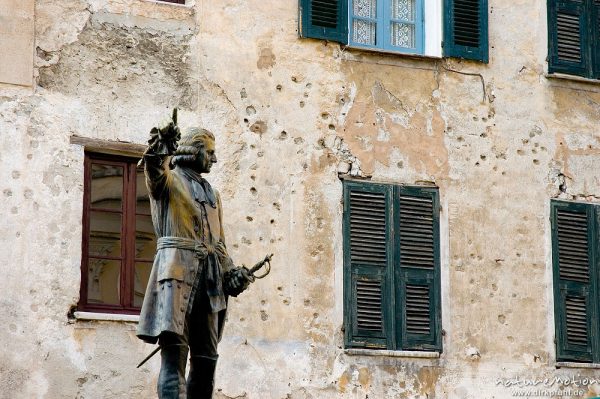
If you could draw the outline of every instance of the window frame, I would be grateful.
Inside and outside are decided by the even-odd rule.
[[[363,50],[421,57],[453,57],[482,62],[487,64],[489,60],[488,9],[488,0],[440,0],[436,1],[424,1],[423,13],[424,17],[423,26],[424,30],[423,49],[419,53],[412,51],[387,50],[381,47],[363,46],[351,43],[349,47]],[[348,46],[351,36],[350,28],[352,13],[349,6],[353,5],[352,0],[331,0],[327,2],[320,0],[299,0],[298,32],[300,37],[333,41]]]
[[[360,180],[344,179],[343,184],[343,293],[344,347],[348,349],[372,349],[377,350],[442,352],[441,260],[440,251],[440,223],[439,188],[431,186],[418,186],[384,183]],[[371,266],[351,259],[351,229],[350,224],[351,190],[364,192],[383,194],[385,199],[386,266]],[[432,237],[433,265],[432,269],[414,268],[408,263],[401,263],[401,235],[400,200],[407,196],[413,199],[427,197],[431,199],[432,209]],[[356,282],[360,279],[368,284],[374,282],[381,287],[381,332],[358,332],[356,321],[358,303],[356,299],[358,287]],[[430,298],[429,321],[431,328],[429,338],[407,332],[406,312],[408,306],[401,300],[407,296],[407,283],[413,287],[418,286],[431,288]]]
[[[399,20],[393,20],[391,10],[392,5],[394,0],[372,0],[377,2],[375,18],[370,18],[354,15],[354,0],[347,0],[348,4],[348,42],[351,47],[387,51],[405,54],[426,55],[426,32],[425,7],[424,0],[415,0],[415,18],[413,23],[415,27],[415,48],[393,46],[391,38],[391,29],[392,23],[412,23]],[[375,44],[373,45],[360,43],[352,41],[354,30],[354,19],[376,23]],[[380,43],[378,38],[382,38]]]
[[[85,150],[84,155],[84,184],[82,222],[82,242],[80,299],[78,305],[78,311],[101,313],[128,314],[140,314],[141,307],[135,306],[135,268],[136,262],[151,263],[154,259],[136,258],[135,254],[136,236],[136,215],[150,216],[150,213],[138,212],[137,207],[137,178],[139,157],[92,152]],[[120,305],[93,303],[89,303],[88,298],[89,266],[89,260],[102,257],[89,255],[90,237],[90,217],[92,211],[108,212],[121,214],[121,229],[120,233],[121,247],[121,253],[119,259],[121,263],[119,281]],[[123,192],[121,210],[117,211],[99,208],[94,210],[91,205],[91,172],[93,163],[123,167]]]

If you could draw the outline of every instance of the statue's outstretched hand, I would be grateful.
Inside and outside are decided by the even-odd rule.
[[[237,267],[225,273],[224,280],[224,291],[226,295],[237,297],[241,293],[248,288],[249,284],[255,281],[254,277],[246,267],[242,266],[243,267]]]

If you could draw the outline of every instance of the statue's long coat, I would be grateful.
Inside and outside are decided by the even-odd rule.
[[[182,237],[205,243],[211,247],[218,246],[222,249],[219,254],[222,274],[234,266],[225,252],[221,204],[218,192],[212,190],[208,182],[204,181],[203,185],[192,179],[179,166],[171,170],[168,166],[168,160],[156,155],[145,155],[146,182],[150,195],[153,222],[157,237]],[[192,288],[199,272],[207,264],[206,260],[198,259],[198,254],[191,250],[176,248],[164,248],[157,250],[145,295],[137,331],[138,338],[150,343],[155,343],[162,332],[172,332],[183,336],[186,316],[189,310]],[[220,338],[225,317],[220,317],[219,336]]]

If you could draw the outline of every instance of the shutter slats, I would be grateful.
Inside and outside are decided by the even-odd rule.
[[[566,298],[566,318],[567,338],[567,342],[572,345],[587,346],[588,344],[588,318],[587,313],[586,298],[567,295]]]
[[[369,281],[360,279],[356,281],[356,304],[357,324],[358,330],[366,330],[379,332],[383,332],[382,315],[382,302],[381,281]]]
[[[405,300],[406,312],[406,332],[410,334],[425,335],[429,335],[431,332],[431,311],[430,313],[431,301],[429,287],[410,284],[406,284],[406,296]]]
[[[556,213],[556,225],[558,240],[558,250],[559,272],[560,278],[564,280],[577,281],[585,283],[589,282],[589,250],[587,213],[583,210],[578,212],[561,209],[558,209]]]
[[[557,49],[559,59],[578,63],[581,62],[582,56],[580,16],[576,15],[572,15],[562,12],[558,12],[557,17]]]
[[[385,193],[378,193],[364,192],[357,190],[350,191],[350,227],[351,235],[350,239],[351,259],[352,262],[361,262],[381,264],[385,264],[387,259],[386,228],[386,200]]]
[[[413,267],[433,269],[435,264],[434,257],[433,222],[434,218],[433,211],[433,202],[432,198],[401,195],[400,198],[400,262],[403,267]]]
[[[331,28],[335,29],[337,27],[339,10],[338,9],[337,0],[312,0],[312,6],[311,21],[314,26],[324,27]]]

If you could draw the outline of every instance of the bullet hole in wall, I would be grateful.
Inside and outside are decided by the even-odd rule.
[[[256,114],[256,109],[252,106],[248,106],[247,108],[246,106],[246,112],[248,116]]]
[[[245,88],[242,88],[240,92],[240,97],[243,99],[247,98],[247,94]]]
[[[252,222],[253,221],[253,217],[249,216],[247,216],[246,219],[248,222]]]
[[[305,102],[304,101],[300,101],[299,105],[301,109],[302,108],[305,106]]]
[[[267,313],[263,310],[260,311],[261,315],[261,320],[263,321],[267,321],[269,317]]]
[[[281,140],[285,140],[287,137],[287,132],[284,130],[283,132],[282,130],[279,136],[280,141]]]
[[[276,86],[276,90],[278,91],[282,91],[282,86],[283,85],[279,84]]]
[[[250,190],[251,194],[256,195],[257,195],[257,189],[255,187],[251,187]]]

